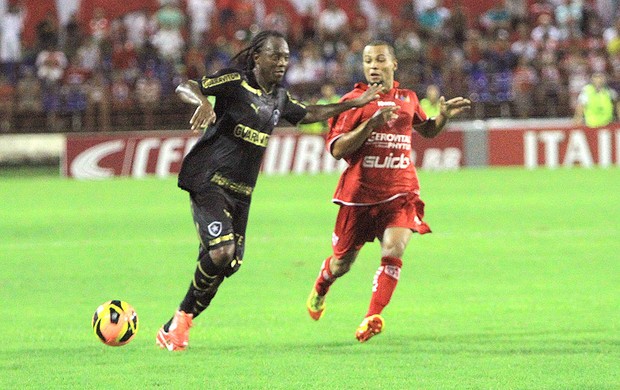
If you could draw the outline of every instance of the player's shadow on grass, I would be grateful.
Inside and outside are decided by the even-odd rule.
[[[602,334],[608,335],[614,332],[610,330],[598,329],[590,330],[559,330],[524,332],[494,333],[477,333],[450,335],[426,335],[412,336],[396,335],[380,342],[395,349],[404,349],[417,352],[436,354],[452,354],[469,353],[493,355],[530,354],[552,355],[607,352],[620,352],[620,338],[601,337]]]

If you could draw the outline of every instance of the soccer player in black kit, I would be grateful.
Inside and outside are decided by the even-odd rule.
[[[254,188],[263,156],[271,133],[282,118],[292,124],[322,121],[354,107],[360,107],[377,98],[380,86],[372,87],[357,99],[335,104],[306,106],[292,98],[288,91],[280,85],[289,62],[289,47],[283,35],[274,31],[262,31],[254,37],[249,46],[234,57],[239,67],[225,69],[196,81],[190,80],[177,86],[177,93],[184,102],[198,106],[190,121],[192,130],[206,128],[204,134],[184,159],[178,179],[178,186],[190,193],[191,210],[200,241],[197,265],[192,281],[186,294],[174,316],[158,330],[156,344],[171,351],[186,349],[193,320],[209,305],[223,280],[236,272],[242,264],[244,251],[245,233],[252,192]],[[210,95],[216,97],[215,108],[206,99]]]

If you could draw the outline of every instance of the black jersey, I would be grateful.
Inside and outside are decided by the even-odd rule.
[[[179,187],[191,192],[202,192],[211,182],[237,194],[250,196],[256,182],[262,160],[270,135],[280,119],[283,118],[292,124],[296,124],[303,119],[307,111],[304,105],[293,99],[285,88],[277,86],[270,95],[261,90],[252,74],[245,74],[237,69],[224,69],[212,76],[206,76],[197,81],[203,94],[216,96],[215,110],[217,121],[206,129],[204,134],[184,159],[178,181]]]

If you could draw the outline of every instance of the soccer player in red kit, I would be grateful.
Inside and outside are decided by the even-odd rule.
[[[400,275],[403,254],[413,232],[424,234],[432,231],[424,221],[424,204],[419,195],[419,182],[411,156],[412,128],[425,137],[431,138],[439,134],[449,119],[470,107],[470,101],[461,97],[450,99],[440,98],[441,110],[437,117],[428,118],[420,106],[418,98],[413,91],[399,88],[399,83],[393,79],[398,65],[393,49],[387,42],[373,41],[365,47],[363,53],[364,74],[368,84],[358,83],[353,90],[343,97],[343,101],[358,97],[372,85],[382,85],[379,98],[362,107],[350,109],[331,120],[327,143],[330,153],[337,159],[344,158],[349,165],[341,176],[332,201],[340,206],[332,239],[333,253],[323,263],[307,302],[307,308],[313,320],[319,320],[324,312],[326,294],[336,279],[348,272],[363,245],[378,238],[381,244],[381,263],[374,277],[370,305],[364,319],[356,331],[356,338],[362,343],[382,331],[385,322],[380,313],[389,302]]]

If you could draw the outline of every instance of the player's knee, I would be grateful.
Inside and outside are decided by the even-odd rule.
[[[330,263],[330,269],[334,277],[339,277],[347,273],[350,269],[355,259],[350,259],[344,258],[340,259],[332,258],[332,260]]]
[[[391,257],[402,258],[403,255],[406,248],[406,242],[399,240],[388,242],[384,242],[382,246],[382,256],[387,256]]]
[[[235,244],[229,244],[210,250],[209,255],[216,266],[221,267],[227,266],[229,264],[233,261],[235,252]]]

